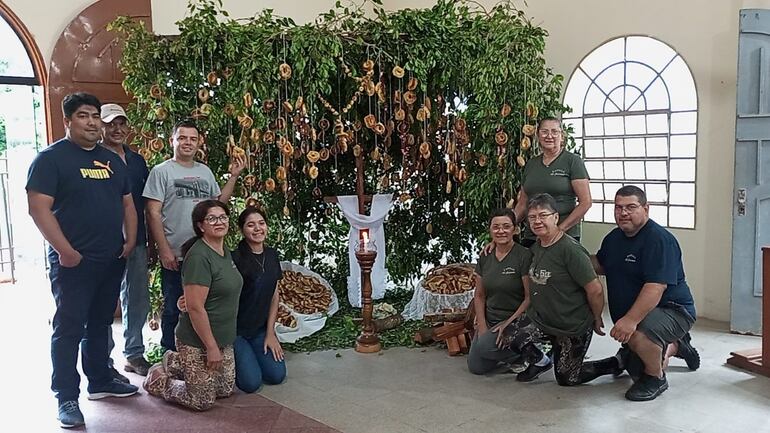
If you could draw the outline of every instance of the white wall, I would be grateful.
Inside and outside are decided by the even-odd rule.
[[[66,27],[80,12],[97,1],[93,0],[2,0],[22,21],[32,34],[45,60],[46,65],[49,69],[52,52],[57,41]],[[290,17],[300,24],[311,21],[321,13],[329,10],[334,6],[335,0],[224,0],[224,8],[234,17],[246,17],[251,16],[265,8],[273,8],[275,14]],[[156,33],[163,34],[178,34],[175,22],[184,17],[187,12],[188,0],[151,0],[153,26]]]
[[[770,8],[770,0],[612,0],[530,0],[528,6],[521,6],[534,21],[549,30],[546,57],[555,71],[568,77],[574,68],[587,53],[607,40],[626,34],[650,35],[669,44],[681,54],[693,72],[698,92],[699,103],[696,230],[674,230],[684,249],[686,271],[701,316],[719,320],[729,320],[731,240],[731,214],[733,182],[735,105],[738,13],[741,8]],[[63,29],[92,0],[5,0],[33,34],[48,64],[54,45]],[[333,6],[334,0],[309,1],[289,0],[224,0],[225,8],[235,17],[250,16],[265,7],[274,8],[276,14],[292,17],[298,23],[308,22]],[[159,33],[176,33],[175,22],[186,14],[187,0],[152,0],[154,29]],[[585,245],[593,252],[611,225],[586,224],[584,234]],[[388,9],[430,7],[435,0],[384,0]],[[497,0],[479,0],[490,7]]]
[[[227,0],[223,0],[223,6],[232,18],[250,17],[260,12],[264,9],[273,9],[274,15],[290,17],[299,25],[312,21],[320,14],[334,7],[335,0]],[[178,29],[174,23],[184,17],[187,13],[188,0],[152,0],[152,15],[154,31],[159,34],[178,34]]]

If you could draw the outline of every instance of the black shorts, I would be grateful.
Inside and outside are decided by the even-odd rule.
[[[667,345],[677,341],[683,337],[692,327],[695,321],[689,314],[683,306],[675,303],[669,303],[662,307],[657,307],[650,311],[644,319],[637,325],[637,330],[642,332],[653,342],[665,350]]]

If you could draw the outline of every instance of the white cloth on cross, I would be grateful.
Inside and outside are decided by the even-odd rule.
[[[362,215],[358,213],[358,196],[337,196],[338,205],[351,226],[349,233],[349,255],[350,273],[348,277],[348,300],[352,306],[358,307],[362,306],[361,299],[360,270],[355,255],[355,246],[359,239],[359,230],[364,229],[369,229],[369,238],[375,242],[377,254],[371,273],[372,299],[380,299],[384,296],[387,278],[385,246],[385,237],[383,224],[386,217],[393,204],[393,194],[377,194],[372,197],[370,215]]]

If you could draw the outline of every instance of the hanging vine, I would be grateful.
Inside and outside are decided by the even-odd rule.
[[[225,176],[229,154],[245,154],[249,167],[240,180],[237,202],[264,205],[270,216],[272,243],[280,248],[287,259],[305,262],[341,287],[347,272],[346,226],[337,210],[322,197],[355,193],[355,158],[361,154],[366,160],[365,187],[368,193],[394,193],[398,200],[386,223],[388,260],[387,267],[395,281],[402,283],[420,275],[422,265],[467,260],[486,237],[486,218],[492,208],[506,205],[517,193],[522,165],[533,155],[532,138],[537,117],[564,112],[559,96],[563,78],[547,68],[543,54],[547,34],[507,1],[486,10],[471,1],[439,0],[431,9],[384,11],[379,0],[371,0],[374,14],[364,14],[364,4],[341,5],[302,26],[267,9],[249,19],[231,19],[218,0],[192,0],[188,16],[179,22],[179,36],[154,36],[141,23],[119,17],[110,28],[122,34],[124,89],[136,99],[127,112],[138,132],[134,143],[152,165],[172,155],[165,142],[175,121],[189,116],[197,119],[206,141],[198,156],[219,176]]]

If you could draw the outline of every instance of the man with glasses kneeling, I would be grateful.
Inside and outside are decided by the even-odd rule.
[[[635,186],[623,186],[615,195],[614,217],[618,226],[605,237],[599,251],[592,259],[597,273],[606,275],[609,309],[614,326],[609,334],[624,346],[620,353],[625,367],[636,383],[625,393],[627,399],[635,401],[653,400],[669,387],[664,370],[671,356],[683,358],[691,370],[696,370],[700,364],[699,354],[691,344],[689,332],[696,318],[693,298],[685,280],[680,247],[673,234],[649,218],[649,204],[643,191]]]

